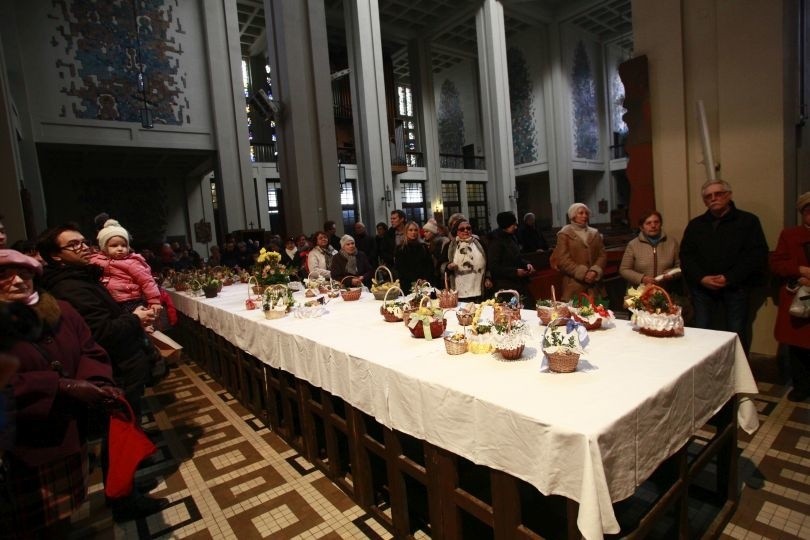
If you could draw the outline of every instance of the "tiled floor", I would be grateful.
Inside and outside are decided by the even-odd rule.
[[[149,393],[147,403],[154,414],[149,414],[146,427],[160,429],[157,452],[139,472],[139,476],[156,477],[160,483],[152,494],[169,498],[171,506],[150,518],[115,525],[105,504],[98,470],[94,475],[89,500],[74,517],[69,538],[239,538],[325,539],[390,538],[389,534],[320,472],[265,427],[194,363],[176,365],[167,379]],[[740,480],[743,484],[741,504],[723,533],[723,538],[750,539],[810,539],[810,403],[794,404],[783,398],[787,390],[772,359],[752,360],[761,393],[757,397],[762,426],[752,438],[741,432]],[[712,507],[690,506],[696,522],[711,520]],[[655,530],[655,537],[670,537],[671,530]]]

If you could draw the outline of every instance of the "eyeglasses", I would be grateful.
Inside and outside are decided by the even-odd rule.
[[[728,194],[730,192],[726,191],[719,191],[715,192],[712,192],[704,194],[703,197],[704,200],[708,201],[718,198],[716,199],[722,198]]]
[[[89,247],[89,246],[84,239],[79,240],[73,240],[69,242],[65,245],[58,248],[61,250],[68,250],[74,252],[80,252],[84,246],[85,248]]]
[[[472,230],[471,227],[460,227],[456,230],[459,232],[469,232]]]
[[[28,280],[33,278],[35,274],[32,270],[26,268],[9,267],[0,269],[0,281],[7,281],[12,279],[16,276],[23,280]]]

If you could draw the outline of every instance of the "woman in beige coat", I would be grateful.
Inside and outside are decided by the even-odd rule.
[[[632,286],[655,284],[666,287],[668,283],[680,276],[679,265],[679,245],[677,240],[668,237],[662,230],[662,218],[660,213],[656,211],[650,211],[639,220],[640,232],[638,237],[629,242],[626,248],[621,262],[619,271],[622,277]],[[660,279],[656,280],[659,275]]]
[[[597,229],[588,226],[590,211],[584,203],[573,203],[568,210],[569,224],[563,227],[557,234],[557,245],[554,250],[551,259],[551,265],[563,274],[562,287],[562,300],[567,301],[578,297],[581,292],[596,296],[598,284],[602,277],[607,258],[601,234]]]

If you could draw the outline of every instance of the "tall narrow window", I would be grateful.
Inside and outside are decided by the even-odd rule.
[[[474,231],[479,234],[489,232],[490,228],[488,220],[487,198],[486,191],[486,182],[467,182],[466,186],[468,201],[468,217]]]
[[[280,181],[276,180],[266,179],[267,186],[268,210],[271,231],[277,233],[281,232],[283,228],[283,210],[282,191]]]
[[[359,220],[359,216],[356,198],[356,184],[355,180],[346,180],[343,184],[340,198],[341,202],[342,220],[345,233],[352,233],[354,224]]]
[[[214,210],[218,209],[217,193],[216,188],[216,181],[214,177],[211,177],[210,183],[210,187],[212,206]]]
[[[460,182],[442,182],[442,195],[443,209],[445,220],[455,213],[461,213]]]
[[[419,146],[417,141],[416,124],[413,108],[413,98],[410,86],[404,85],[397,85],[397,95],[398,99],[397,108],[398,118],[397,127],[401,129],[401,133],[402,141],[397,140],[395,144],[400,144],[404,145],[406,165],[411,166],[422,166],[421,154],[418,150]],[[399,136],[399,129],[394,135]]]
[[[415,221],[421,225],[426,222],[427,209],[425,204],[424,189],[424,182],[400,182],[401,190],[402,210],[405,212],[407,220],[411,220]]]

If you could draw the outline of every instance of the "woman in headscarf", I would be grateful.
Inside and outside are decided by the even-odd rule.
[[[14,496],[0,505],[0,535],[31,537],[62,534],[70,516],[86,498],[88,467],[86,433],[89,411],[93,409],[113,405],[122,392],[115,387],[107,354],[93,339],[84,319],[68,304],[34,288],[34,277],[43,273],[39,261],[13,250],[0,250],[0,303],[17,312],[18,331],[9,352],[19,359],[19,369],[11,380],[16,410],[16,439],[10,451],[4,455],[4,482]]]
[[[492,288],[492,283],[487,273],[487,265],[486,252],[478,239],[472,233],[471,224],[465,219],[456,222],[454,228],[450,230],[454,238],[449,243],[447,254],[448,260],[445,269],[451,289],[456,290],[460,301],[471,302],[481,302],[486,288]]]
[[[345,286],[351,286],[355,287],[363,285],[369,286],[373,272],[371,265],[365,253],[358,251],[355,240],[352,236],[345,234],[340,239],[341,250],[332,258],[331,265],[331,274],[333,279],[340,282]],[[348,276],[352,276],[351,279],[342,280]]]
[[[563,274],[562,285],[562,300],[567,301],[578,297],[581,292],[594,295],[602,277],[607,258],[601,234],[597,229],[589,226],[590,209],[583,203],[573,203],[568,210],[569,224],[563,227],[557,234],[557,243],[551,258],[551,265]]]
[[[639,235],[628,243],[621,262],[619,271],[622,277],[632,286],[656,284],[664,287],[679,276],[679,245],[677,240],[666,235],[662,228],[662,215],[655,210],[644,214],[639,221],[640,230]],[[656,280],[659,275],[660,279]]]

